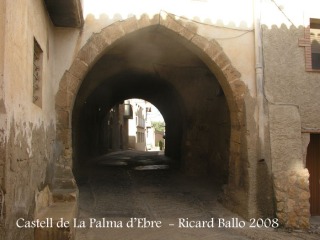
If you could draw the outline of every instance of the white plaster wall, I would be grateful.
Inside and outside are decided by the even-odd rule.
[[[5,51],[4,56],[5,60],[4,67],[4,78],[5,80],[4,91],[6,95],[5,102],[7,109],[8,118],[14,118],[16,122],[22,122],[29,121],[36,125],[40,125],[43,121],[49,124],[55,122],[54,109],[54,95],[52,91],[52,73],[54,56],[49,54],[54,52],[53,45],[54,41],[52,31],[52,25],[41,0],[30,0],[26,1],[6,1],[7,9],[6,20],[7,26],[5,34]],[[32,103],[33,71],[33,38],[36,38],[43,51],[43,57],[42,88],[43,104],[41,109]]]
[[[117,1],[105,0],[84,0],[84,9],[83,9],[85,21],[83,30],[55,29],[55,41],[56,45],[55,54],[57,63],[55,69],[54,77],[55,85],[54,89],[57,91],[59,82],[65,70],[69,69],[73,58],[80,49],[94,33],[98,33],[104,28],[117,21],[126,19],[133,16],[139,17],[143,14],[147,14],[151,17],[160,13],[162,17],[166,17],[168,12],[178,16],[182,16],[181,20],[195,28],[198,34],[207,38],[217,40],[222,47],[234,66],[241,74],[242,80],[247,84],[251,96],[255,96],[255,80],[254,43],[253,20],[253,0],[228,0],[217,2],[213,0],[202,1],[190,0],[176,0],[173,5],[171,1],[151,0],[138,0],[133,2],[124,0]]]
[[[4,95],[3,86],[3,76],[4,68],[3,70],[4,62],[4,50],[5,32],[5,3],[4,1],[0,1],[0,91],[0,101],[3,100]],[[1,109],[0,112],[1,114]]]
[[[33,234],[33,230],[27,229],[20,231],[16,231],[15,220],[20,217],[31,218],[36,207],[35,196],[35,189],[39,190],[50,181],[46,171],[53,168],[55,127],[55,95],[52,89],[52,78],[54,62],[54,49],[53,26],[47,14],[46,9],[42,0],[2,0],[0,6],[1,11],[4,3],[6,8],[5,17],[5,27],[0,29],[0,65],[1,81],[1,94],[4,100],[5,116],[6,123],[1,140],[4,140],[7,153],[5,157],[5,196],[7,239],[25,239]],[[33,54],[34,36],[43,50],[42,79],[42,107],[40,108],[33,103]]]
[[[301,127],[310,130],[320,130],[320,124],[319,120],[320,116],[320,97],[319,93],[320,89],[320,76],[319,72],[307,72],[305,69],[305,48],[299,46],[299,39],[304,37],[304,27],[310,24],[310,18],[320,18],[320,13],[314,10],[320,8],[320,2],[315,0],[301,1],[290,1],[282,0],[277,2],[277,5],[270,1],[264,1],[262,15],[262,23],[264,27],[263,31],[265,88],[265,96],[268,102],[272,104],[293,105],[298,107],[301,118]]]

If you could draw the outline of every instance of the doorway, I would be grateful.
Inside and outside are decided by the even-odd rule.
[[[309,179],[310,197],[310,212],[311,216],[319,216],[320,214],[320,134],[311,134],[310,137],[310,142],[308,146],[307,153],[307,159],[306,164],[310,175]]]

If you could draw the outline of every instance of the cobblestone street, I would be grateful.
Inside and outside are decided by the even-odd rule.
[[[142,153],[131,151],[115,153],[96,159],[96,164],[89,170],[89,177],[87,183],[79,184],[80,196],[80,207],[78,221],[86,221],[86,228],[76,228],[76,240],[123,239],[237,239],[318,239],[319,235],[300,232],[289,232],[280,229],[264,228],[249,228],[250,222],[245,222],[245,228],[236,227],[226,228],[219,226],[218,218],[228,221],[232,219],[242,221],[242,218],[224,208],[217,200],[218,195],[221,187],[216,187],[207,179],[188,177],[179,172],[169,169],[170,161],[157,152]],[[149,221],[161,221],[161,228],[138,228],[136,223],[132,229],[125,224],[132,218],[145,218]],[[201,228],[187,228],[179,227],[179,218],[189,221],[209,221],[214,218],[214,228],[207,227]],[[122,227],[99,228],[96,221],[90,229],[90,217],[98,220],[115,221],[123,223]]]

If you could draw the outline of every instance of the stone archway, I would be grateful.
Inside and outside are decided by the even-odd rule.
[[[177,38],[179,42],[196,54],[207,66],[217,78],[224,91],[230,113],[231,128],[230,145],[229,180],[229,189],[236,189],[240,184],[241,175],[240,171],[241,160],[240,162],[241,142],[242,116],[244,104],[244,96],[246,89],[245,85],[241,79],[240,73],[234,68],[223,50],[215,40],[209,40],[199,35],[192,29],[184,26],[172,18],[158,15],[151,19],[145,15],[139,19],[131,18],[123,21],[117,22],[105,28],[100,32],[92,35],[85,45],[81,49],[74,60],[70,68],[64,74],[60,82],[59,89],[56,95],[57,135],[57,141],[62,148],[61,156],[57,164],[69,167],[72,165],[72,133],[71,118],[74,102],[79,88],[83,80],[88,72],[98,60],[102,54],[106,53],[115,42],[125,36],[133,32],[152,26],[161,28]]]

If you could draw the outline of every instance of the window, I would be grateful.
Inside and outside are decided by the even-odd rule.
[[[310,19],[310,39],[311,49],[312,69],[319,69],[320,71],[320,19]]]
[[[141,132],[137,132],[136,135],[137,133],[137,143],[144,143],[145,141],[145,133]]]
[[[320,71],[320,19],[311,18],[310,21],[310,26],[305,28],[305,34],[304,38],[300,38],[299,41],[299,46],[305,48],[305,67],[306,71]]]
[[[33,103],[40,107],[41,109],[42,105],[42,64],[43,52],[40,46],[36,40],[37,39],[34,39],[33,64]]]

